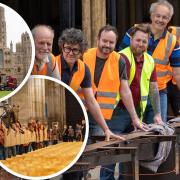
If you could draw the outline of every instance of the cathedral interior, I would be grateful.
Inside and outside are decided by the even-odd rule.
[[[48,79],[34,78],[30,78],[20,91],[10,98],[8,100],[8,104],[12,107],[14,106],[19,108],[17,114],[18,112],[18,118],[17,119],[21,122],[19,123],[27,125],[28,121],[31,119],[39,120],[47,122],[49,127],[53,127],[52,126],[53,123],[57,122],[60,130],[62,130],[65,124],[74,126],[75,127],[76,123],[79,122],[79,124],[83,118],[84,120],[84,115],[81,107],[79,103],[72,93],[61,85],[53,81],[47,80]],[[74,116],[75,117],[70,117],[69,113],[71,109],[70,106],[67,101],[70,101],[75,102],[75,106],[73,106],[73,108],[78,115]],[[1,115],[2,113],[2,106],[1,108]],[[71,104],[74,105],[74,103]]]
[[[1,126],[3,129],[4,136],[3,151],[3,158],[0,159],[4,165],[13,171],[25,176],[47,176],[60,171],[70,164],[79,153],[84,141],[85,130],[85,119],[83,111],[78,101],[72,93],[62,85],[54,81],[36,76],[32,76],[21,89],[20,91],[10,98],[0,103],[0,114]],[[0,168],[0,172],[3,177],[11,178],[12,176]],[[73,111],[75,115],[71,116],[70,111]],[[82,124],[84,128],[81,132]],[[18,167],[17,164],[21,164]]]

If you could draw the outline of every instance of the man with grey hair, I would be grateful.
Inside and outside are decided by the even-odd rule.
[[[170,68],[172,68],[172,72],[173,76],[177,83],[177,85],[180,89],[180,48],[175,36],[168,32],[166,28],[171,19],[174,12],[173,7],[168,1],[164,0],[160,0],[156,2],[151,4],[150,11],[151,25],[150,23],[151,35],[149,38],[149,43],[147,51],[154,58],[156,67],[158,87],[160,96],[161,109],[161,113],[162,119],[165,123],[167,120],[167,85],[168,81],[170,81],[172,77],[169,73],[170,72]],[[153,110],[151,105],[149,100],[149,102],[146,108],[146,111],[144,119],[148,123],[152,123],[153,121]],[[130,42],[130,35],[129,35],[132,30],[132,28],[128,30],[128,31],[124,37],[123,40],[120,45],[119,50],[123,49],[128,46],[129,46]]]
[[[34,75],[45,75],[59,79],[60,79],[60,77],[57,64],[54,55],[50,52],[52,52],[52,48],[54,35],[54,31],[52,28],[52,27],[45,25],[36,25],[32,30],[32,34],[34,39],[35,45],[35,60],[32,72],[31,74]]]
[[[173,7],[168,1],[164,0],[160,0],[156,2],[151,4],[150,8],[149,12],[150,10],[150,14],[154,13],[156,10],[157,6],[164,6],[168,8],[169,10],[169,17],[167,18],[171,19],[174,13],[174,8]]]
[[[80,75],[87,79],[88,73],[87,67],[85,65],[85,72],[84,76],[82,70],[80,73],[79,70],[79,69],[75,68],[76,66],[80,67],[82,63],[82,61],[78,58],[81,58],[84,52],[86,51],[88,43],[84,35],[80,29],[70,28],[64,30],[58,40],[58,44],[59,48],[62,53],[61,55],[56,56],[56,58],[59,68],[59,70],[62,81],[69,85],[76,91],[78,86],[82,87],[89,87],[89,85],[84,85],[88,83],[84,79],[79,77],[81,80],[80,82],[74,81],[74,75],[77,74],[79,71],[79,76]],[[66,77],[71,76],[71,81]],[[68,67],[70,71],[69,72],[67,71]],[[74,86],[76,83],[76,89]],[[77,83],[79,83],[79,84],[77,87]],[[70,48],[73,47],[73,49]],[[73,83],[73,87],[72,85]]]

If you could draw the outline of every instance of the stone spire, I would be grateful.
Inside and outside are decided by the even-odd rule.
[[[6,40],[7,39],[6,36],[6,26],[5,15],[5,11],[3,7],[0,7],[0,46],[3,47],[7,47]]]
[[[10,47],[10,51],[13,52],[13,44],[11,40]]]

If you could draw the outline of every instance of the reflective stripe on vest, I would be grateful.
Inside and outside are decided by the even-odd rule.
[[[113,98],[113,99],[116,98],[117,94],[118,93],[106,92],[97,92],[97,96],[100,97]],[[114,110],[114,103],[112,104],[108,103],[110,104],[104,103],[99,103],[100,108],[103,109],[110,109]]]
[[[169,35],[168,34],[168,38],[166,47],[165,51],[164,58],[165,59],[161,60],[154,58],[154,60],[156,64],[167,65],[169,64],[169,60],[168,55],[170,48],[171,48],[172,40],[173,37]]]
[[[141,96],[140,103],[141,113],[140,117],[141,121],[143,118],[143,114],[145,110],[147,103],[147,101],[149,93],[149,88],[151,75],[154,69],[154,61],[152,57],[153,56],[151,56],[145,52],[144,55],[144,60],[141,74],[140,85],[140,92]],[[131,50],[130,47],[128,47],[119,52],[125,55],[129,61],[130,65],[130,73],[129,84],[131,84],[134,78],[136,70],[135,60],[134,59],[134,55],[133,55]]]
[[[149,96],[141,96],[141,101],[147,101],[148,97]]]
[[[84,62],[79,59],[78,58],[77,65],[77,70],[78,71],[74,72],[73,76],[69,85],[75,92],[78,92],[79,87],[80,89],[80,84],[81,84],[84,78],[85,74],[85,66]],[[58,55],[57,57],[56,55],[56,61],[58,64],[58,65],[60,76],[62,76],[61,67],[61,58],[60,56],[62,55]]]
[[[97,92],[97,96],[102,97],[108,97],[115,98],[117,95],[117,93],[107,92]]]
[[[110,109],[114,110],[114,104],[105,104],[99,103],[100,108],[103,109]]]
[[[167,75],[172,75],[172,73],[168,71],[164,71],[166,72],[157,72],[157,76],[159,77],[163,77]]]
[[[95,97],[101,109],[103,116],[106,120],[110,120],[112,116],[113,111],[115,108],[117,104],[117,102],[116,98],[119,91],[120,86],[119,71],[119,63],[120,55],[114,51],[110,54],[104,65],[99,82],[98,86],[97,88],[94,82],[94,76],[96,61],[96,56],[97,48],[90,48],[85,54],[84,52],[83,59],[85,63],[86,63],[90,70],[92,82],[93,91],[95,95]]]
[[[175,46],[176,42],[176,37],[171,34],[167,30],[165,38],[161,38],[159,41],[159,42],[152,55],[152,56],[154,59],[156,66],[157,78],[158,86],[159,90],[166,88],[167,84],[167,82],[171,79],[171,75],[169,73],[169,58]]]

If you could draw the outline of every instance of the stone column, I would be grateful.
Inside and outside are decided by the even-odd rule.
[[[45,118],[45,81],[44,79],[40,79],[36,78],[37,79],[30,79],[29,83],[28,92],[30,107],[30,117],[38,118],[43,119]]]
[[[48,115],[49,125],[51,126],[53,121],[55,121],[59,122],[59,126],[61,129],[66,122],[66,115],[65,98],[65,92],[64,87],[59,84],[56,83],[51,81],[47,81],[46,86],[46,102],[48,111]]]
[[[15,105],[16,107],[19,106],[18,120],[23,124],[27,124],[27,120],[29,119],[29,111],[30,107],[28,93],[28,83],[26,83],[20,91],[15,94],[15,95],[10,98],[10,102],[11,106]]]
[[[12,97],[10,103],[11,105],[15,104],[16,106],[19,105],[20,107],[19,115],[19,119],[21,123],[27,123],[27,121],[31,118],[39,119],[40,120],[47,119],[50,126],[51,125],[53,120],[59,122],[59,127],[62,128],[65,123],[66,125],[66,109],[65,88],[61,85],[49,80],[37,78],[30,78],[28,81],[18,93]],[[47,114],[46,112],[47,109]]]
[[[33,92],[34,92],[35,85],[35,81],[33,79],[29,79],[28,84],[28,95],[29,109],[29,116],[35,118],[35,110],[34,112],[35,108],[35,96]]]
[[[2,47],[6,48],[7,46],[7,41],[6,43],[7,38],[6,29],[6,24],[5,13],[5,9],[2,7],[0,7],[0,25],[1,23],[0,30],[0,45],[1,49]]]

